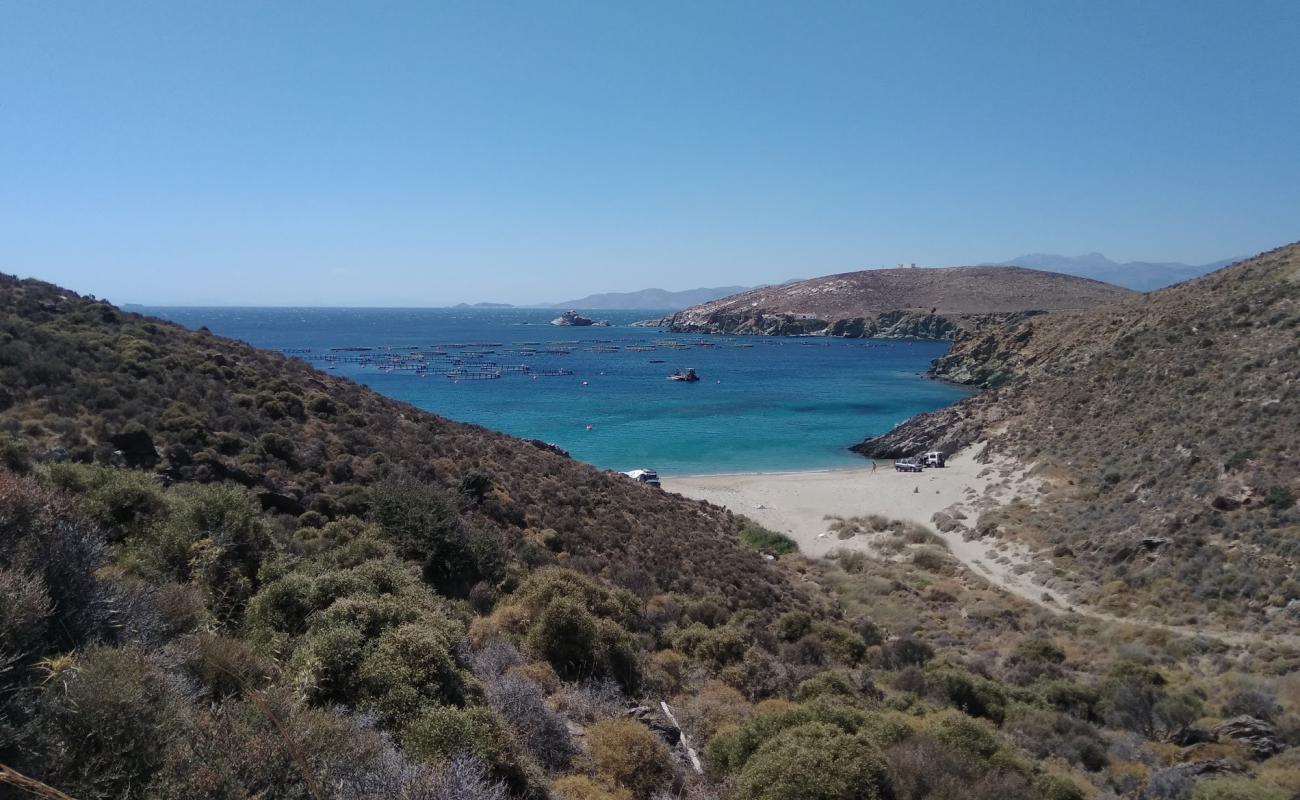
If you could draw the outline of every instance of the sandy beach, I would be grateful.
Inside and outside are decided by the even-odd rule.
[[[876,467],[848,470],[691,476],[663,479],[663,489],[695,499],[706,500],[746,516],[771,529],[789,535],[808,557],[822,557],[839,548],[868,548],[860,536],[843,542],[829,531],[828,515],[849,518],[877,514],[923,525],[941,536],[954,556],[981,575],[1009,591],[1041,605],[1046,599],[1042,588],[1016,567],[1028,564],[1031,554],[1006,542],[996,543],[966,538],[959,532],[937,532],[932,519],[935,513],[956,506],[975,519],[974,505],[1031,488],[1020,470],[1008,480],[1008,470],[976,462],[974,456],[981,448],[977,444],[951,457],[944,468],[928,469],[919,474],[895,472],[891,462],[876,462]]]
[[[850,517],[877,514],[934,527],[930,519],[938,511],[984,494],[991,478],[987,465],[976,463],[969,450],[955,455],[944,468],[915,473],[895,472],[891,462],[877,462],[876,468],[822,471],[691,476],[662,479],[665,490],[714,503],[751,518],[768,528],[790,535],[806,555],[820,557],[845,544],[828,534],[827,515]]]

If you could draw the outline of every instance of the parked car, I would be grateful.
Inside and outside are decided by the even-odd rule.
[[[900,472],[919,473],[923,471],[923,466],[919,463],[912,461],[895,461],[894,464],[896,471]]]
[[[647,469],[637,469],[622,473],[627,476],[641,483],[651,486],[660,487],[661,483],[656,471]]]

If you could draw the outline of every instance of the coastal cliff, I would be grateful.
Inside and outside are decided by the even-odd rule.
[[[828,276],[772,287],[760,288],[689,308],[660,320],[660,325],[676,332],[746,335],[819,335],[852,338],[912,338],[954,340],[967,331],[993,324],[1004,324],[1034,312],[1088,308],[1133,294],[1127,290],[1087,279],[1014,267],[960,267],[937,269],[900,269],[872,270]]]

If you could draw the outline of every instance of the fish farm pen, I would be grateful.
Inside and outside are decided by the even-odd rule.
[[[413,376],[418,378],[441,377],[454,383],[496,380],[506,377],[561,377],[575,375],[574,370],[549,365],[555,359],[589,353],[631,360],[642,356],[698,350],[749,349],[759,345],[771,347],[798,346],[808,347],[829,346],[829,342],[793,341],[763,337],[719,337],[699,334],[682,337],[654,339],[650,338],[592,339],[544,342],[442,342],[426,346],[347,346],[315,350],[308,348],[282,349],[282,353],[331,370],[342,368]],[[881,347],[890,345],[878,342],[862,341],[853,343],[855,347]],[[649,365],[665,364],[666,358],[643,359]]]

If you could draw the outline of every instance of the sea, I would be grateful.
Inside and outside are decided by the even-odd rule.
[[[451,309],[134,307],[138,311],[307,360],[319,369],[360,382],[387,396],[452,419],[555,444],[596,467],[625,471],[643,467],[668,475],[837,469],[865,464],[848,446],[886,431],[913,415],[949,405],[970,393],[966,389],[926,378],[923,372],[949,345],[931,341],[687,335],[630,324],[670,312],[590,310],[583,315],[611,322],[609,327],[562,327],[548,324],[560,312],[549,309]],[[699,382],[671,381],[669,374],[694,368]]]

